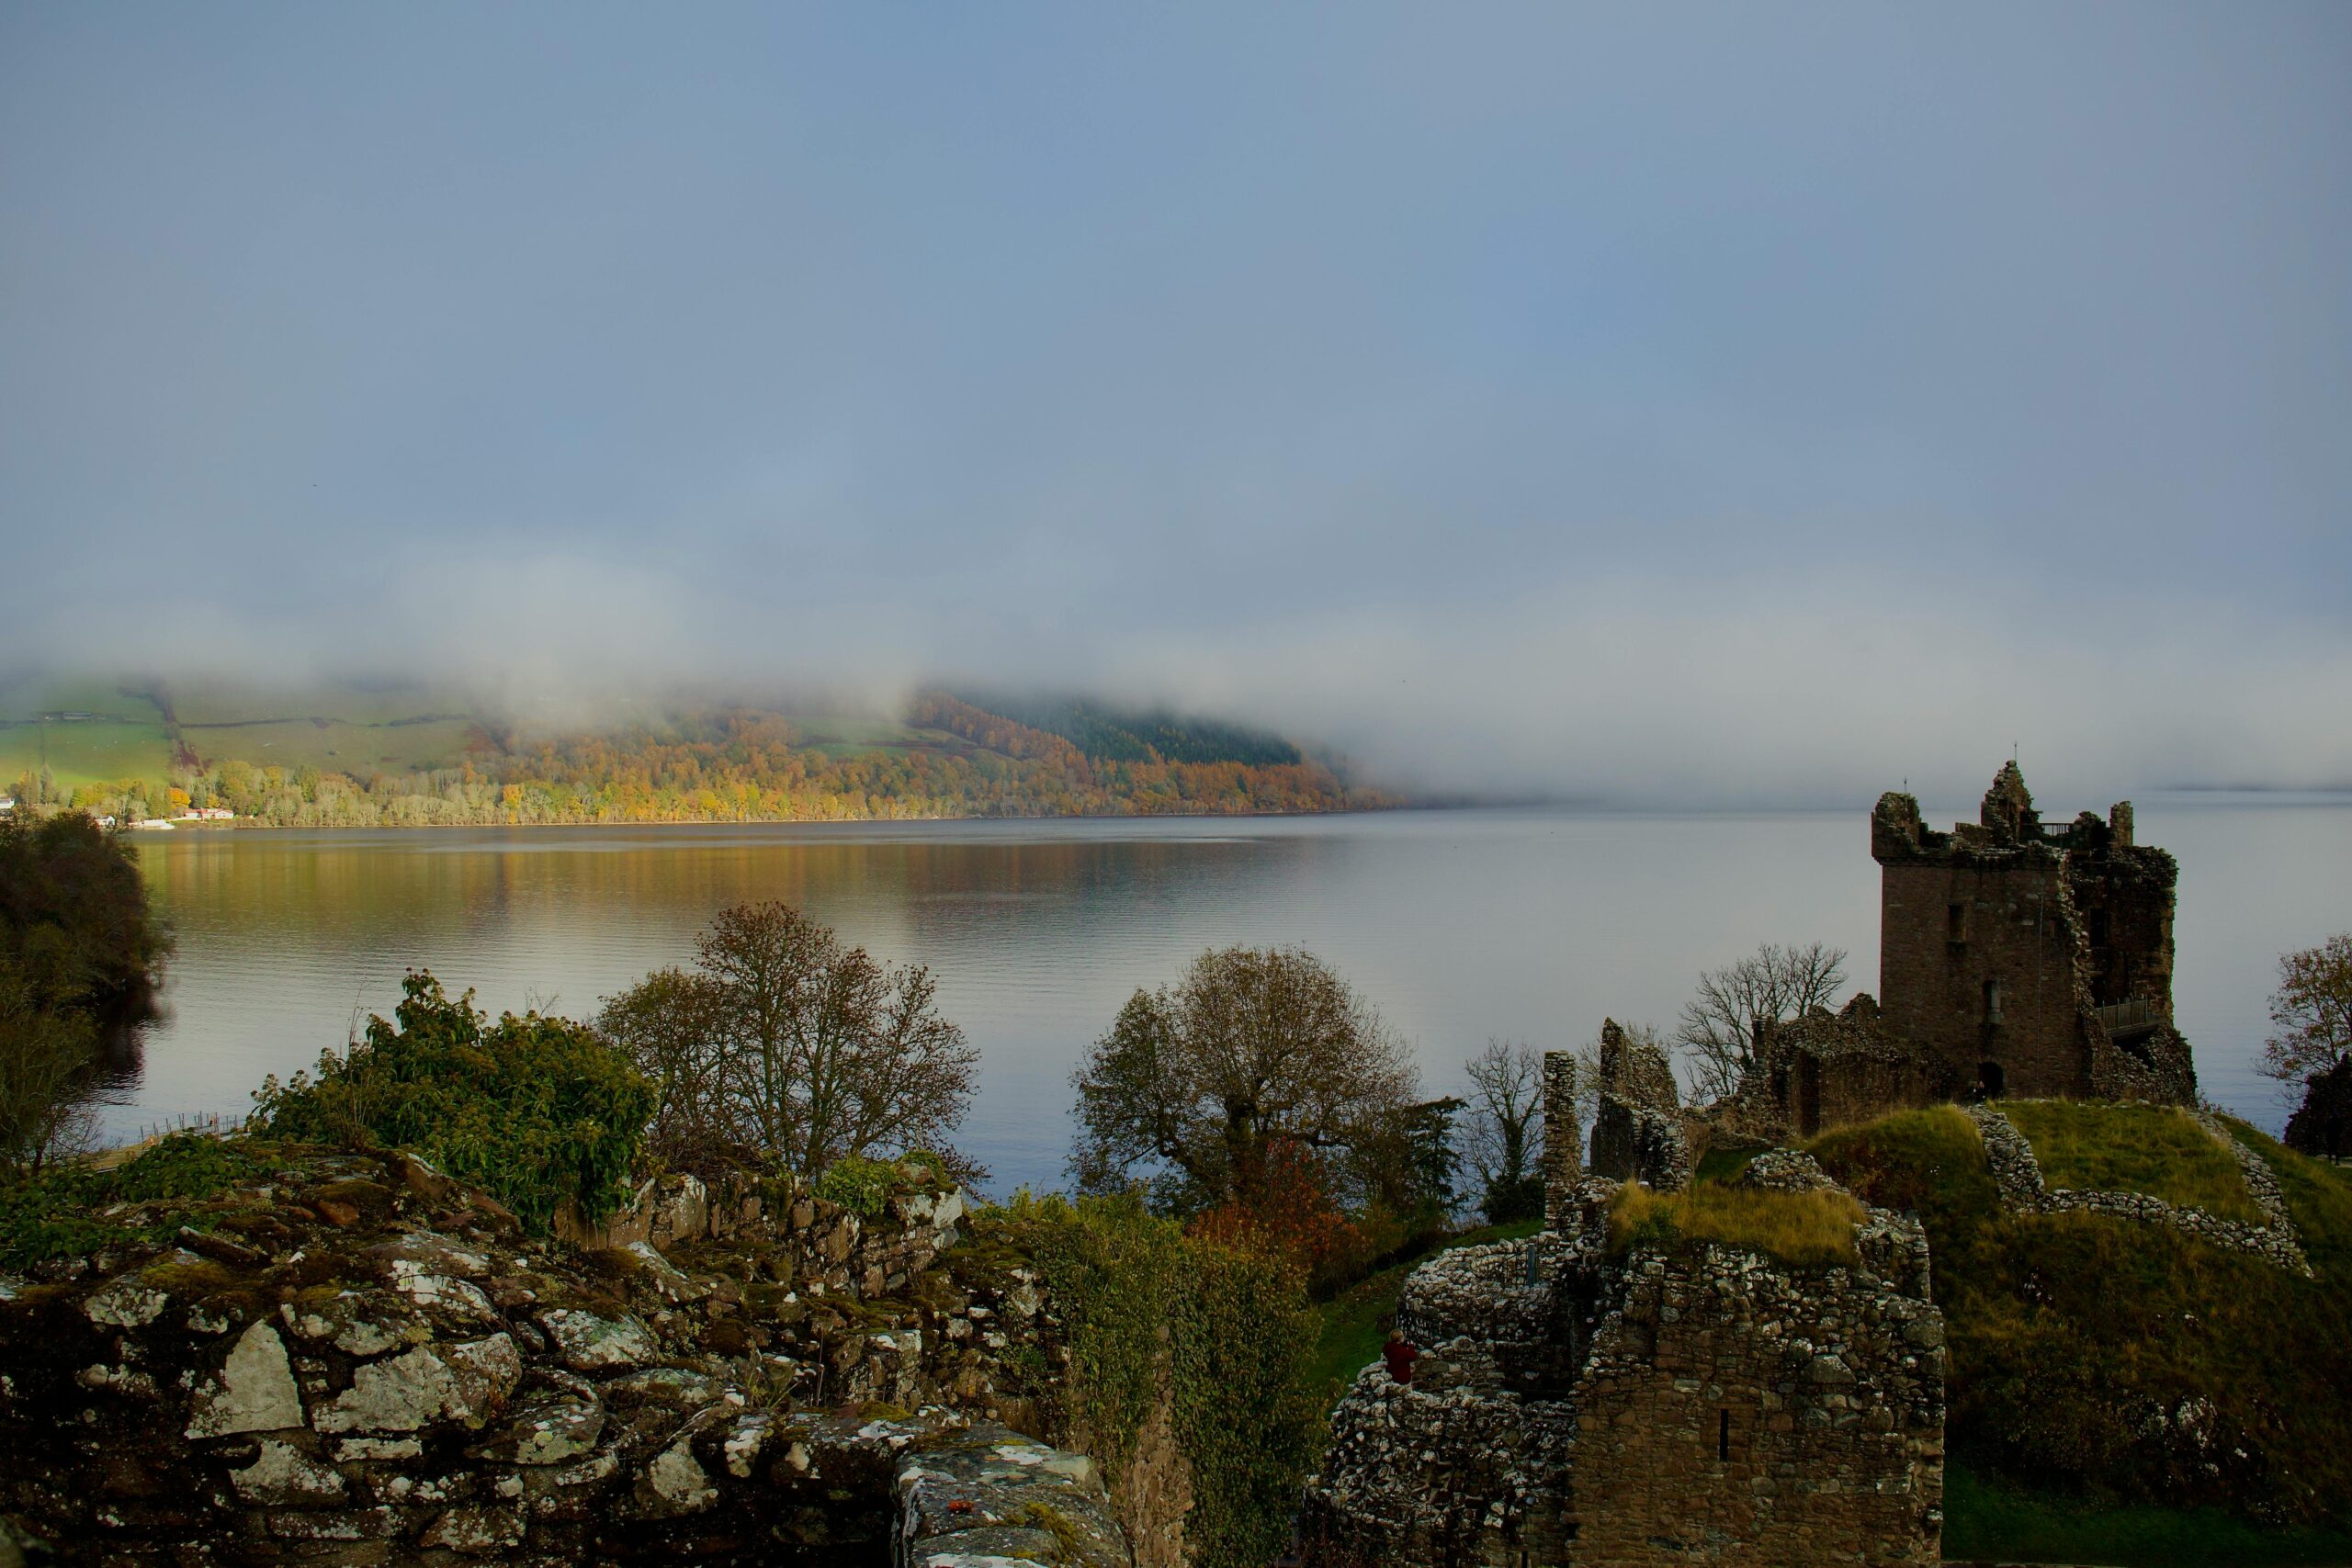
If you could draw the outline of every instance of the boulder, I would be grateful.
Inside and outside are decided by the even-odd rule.
[[[188,1438],[206,1438],[299,1427],[304,1422],[302,1406],[283,1342],[270,1324],[258,1322],[247,1328],[232,1348],[220,1372],[193,1394],[186,1434]]]

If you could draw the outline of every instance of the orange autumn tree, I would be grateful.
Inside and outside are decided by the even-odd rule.
[[[1195,1216],[1186,1228],[1190,1235],[1273,1258],[1297,1273],[1312,1292],[1328,1290],[1359,1273],[1374,1249],[1368,1233],[1341,1209],[1317,1154],[1296,1139],[1276,1137],[1265,1146],[1260,1182],[1249,1193],[1237,1192],[1224,1202]]]

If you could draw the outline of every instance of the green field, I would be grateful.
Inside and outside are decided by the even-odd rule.
[[[797,730],[805,748],[838,759],[878,750],[900,752],[917,750],[930,750],[963,754],[976,750],[970,742],[943,730],[914,728],[884,718],[846,716],[788,714],[780,716]]]
[[[309,763],[323,772],[343,772],[363,777],[371,771],[414,772],[458,765],[476,728],[470,718],[430,719],[419,722],[360,724],[337,720],[300,718],[284,721],[232,724],[182,724],[179,738],[207,762],[235,759],[261,766],[276,765],[291,770]]]
[[[45,753],[53,778],[63,791],[86,783],[137,778],[162,781],[168,767],[172,750],[159,708],[148,695],[123,692],[117,682],[95,680],[20,679],[0,686],[0,792],[22,774],[38,772]],[[87,713],[92,718],[40,717]]]
[[[39,772],[44,752],[57,787],[67,791],[80,784],[135,778],[160,782],[166,777],[172,749],[162,723],[125,724],[85,721],[40,725],[28,722],[0,723],[0,792],[21,775]]]

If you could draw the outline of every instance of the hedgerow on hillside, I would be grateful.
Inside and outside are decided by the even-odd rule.
[[[2294,1154],[2240,1123],[2231,1129],[2277,1170],[2317,1277],[2308,1280],[2252,1256],[2220,1248],[2163,1225],[2090,1213],[2020,1214],[2002,1211],[1973,1123],[1957,1109],[1910,1111],[1825,1135],[1808,1146],[1828,1169],[1866,1201],[1918,1213],[1933,1247],[1935,1291],[1951,1345],[1949,1438],[1955,1459],[2034,1486],[2073,1488],[2095,1499],[2228,1506],[2271,1524],[2340,1519],[2352,1502],[2352,1186],[2340,1172]]]

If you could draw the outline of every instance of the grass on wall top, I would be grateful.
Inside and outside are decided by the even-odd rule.
[[[2030,1142],[2047,1188],[2138,1192],[2248,1224],[2263,1224],[2233,1154],[2187,1112],[2176,1107],[2052,1100],[2004,1100],[2000,1109]]]

